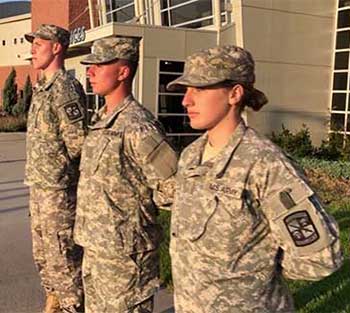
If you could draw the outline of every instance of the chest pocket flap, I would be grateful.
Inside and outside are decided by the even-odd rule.
[[[82,156],[82,159],[80,169],[82,172],[86,172],[89,175],[93,175],[97,170],[98,169],[101,158],[108,145],[110,141],[110,139],[106,137],[102,137],[101,139],[100,137],[97,143],[93,140],[93,141],[86,139]]]
[[[200,206],[193,209],[194,214],[191,214],[191,220],[189,230],[188,237],[190,241],[196,241],[200,239],[205,233],[207,229],[208,224],[215,213],[217,209],[218,205],[218,200],[217,195],[209,197],[205,197],[199,200]]]

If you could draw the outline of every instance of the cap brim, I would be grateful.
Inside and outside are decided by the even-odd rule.
[[[25,34],[24,36],[27,41],[31,43],[33,42],[35,38],[40,38],[46,40],[52,40],[56,41],[55,40],[47,36],[43,36],[45,35],[39,33],[39,34],[35,32],[30,32],[32,33]]]
[[[25,39],[29,42],[32,43],[35,37],[35,33],[31,32],[32,33],[28,33],[24,35]]]
[[[222,82],[226,80],[220,79],[214,79],[205,81],[204,82],[203,77],[199,77],[191,75],[183,75],[171,82],[167,85],[167,89],[170,91],[174,91],[185,88],[186,87],[208,87]]]
[[[81,61],[79,62],[84,65],[95,64],[101,64],[108,63],[112,61],[118,59],[116,58],[103,58],[94,54],[89,54]]]

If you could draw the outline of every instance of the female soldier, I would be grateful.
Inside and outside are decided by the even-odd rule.
[[[333,218],[327,214],[303,175],[275,145],[246,125],[241,116],[243,109],[247,106],[257,111],[267,102],[265,95],[253,87],[255,81],[254,62],[249,52],[234,45],[209,49],[192,55],[186,61],[184,74],[168,85],[168,89],[186,88],[183,103],[193,128],[207,130],[204,134],[184,150],[180,158],[177,177],[177,188],[172,215],[171,244],[172,267],[175,291],[175,312],[188,313],[255,312],[294,312],[293,302],[283,278],[317,280],[329,275],[341,266],[342,256],[340,249],[338,228]]]

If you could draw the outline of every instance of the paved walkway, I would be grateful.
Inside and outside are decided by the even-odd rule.
[[[0,133],[0,313],[36,313],[41,311],[43,305],[44,297],[43,292],[40,286],[40,281],[34,266],[31,251],[30,221],[28,215],[28,188],[23,185],[23,179],[25,159],[25,134],[21,133]],[[174,312],[172,308],[172,295],[166,290],[162,290],[156,295],[156,300],[154,313],[170,313]]]

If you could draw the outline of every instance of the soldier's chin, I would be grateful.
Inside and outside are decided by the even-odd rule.
[[[190,120],[190,125],[192,129],[199,130],[206,130],[207,128],[203,125],[201,125],[201,124],[197,122],[198,123],[191,121]]]

